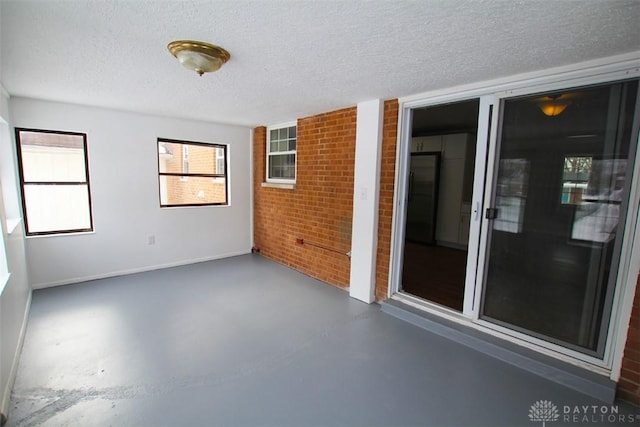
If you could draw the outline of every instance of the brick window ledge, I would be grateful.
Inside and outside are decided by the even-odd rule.
[[[295,190],[297,184],[280,183],[262,182],[261,185],[264,188],[274,188],[291,190]]]

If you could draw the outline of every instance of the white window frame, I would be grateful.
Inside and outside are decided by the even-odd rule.
[[[286,184],[295,184],[297,176],[297,141],[298,137],[297,128],[297,124],[296,120],[291,122],[283,123],[277,125],[267,126],[266,146],[265,151],[266,151],[265,164],[265,179],[267,183]],[[288,128],[290,127],[296,127],[296,150],[272,152],[270,152],[270,141],[271,131],[274,130],[284,128]],[[289,155],[291,154],[295,155],[294,170],[294,179],[274,178],[269,177],[269,171],[270,157],[281,155]]]

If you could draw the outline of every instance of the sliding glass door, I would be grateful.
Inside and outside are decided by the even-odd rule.
[[[637,105],[638,80],[537,94],[505,99],[500,103],[496,155],[488,196],[490,203],[484,214],[488,220],[483,279],[478,317],[482,320],[599,358],[603,357],[618,268],[638,131],[634,126]]]
[[[399,150],[397,196],[400,204],[395,216],[394,249],[390,288],[398,298],[438,314],[457,317],[481,329],[490,328],[503,337],[609,369],[617,351],[615,336],[619,314],[628,303],[620,299],[627,288],[633,229],[625,229],[628,220],[634,222],[639,195],[631,193],[632,179],[640,167],[635,165],[640,131],[640,105],[638,72],[632,80],[619,73],[614,81],[583,79],[561,86],[559,81],[547,81],[541,89],[519,86],[500,92],[487,91],[479,97],[463,99],[463,94],[406,102],[403,106],[402,136],[405,146]],[[420,118],[443,122],[457,116],[449,109],[470,106],[464,117],[474,117],[465,146],[465,164],[469,153],[468,169],[463,173],[462,208],[443,215],[438,208],[433,222],[433,212],[416,211],[411,204],[415,200],[416,160],[435,153],[440,155],[438,198],[453,194],[443,182],[447,159],[452,157],[447,138],[454,138],[436,125],[424,132],[418,126]],[[459,275],[455,304],[422,290],[437,289],[434,283],[447,283],[457,276],[443,268],[455,261],[450,251],[465,251],[463,262],[455,272]],[[455,218],[465,226],[464,246],[444,245],[437,225],[442,219]],[[412,230],[416,216],[430,224],[428,238],[418,240]]]

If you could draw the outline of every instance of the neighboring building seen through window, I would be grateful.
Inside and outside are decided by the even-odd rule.
[[[295,123],[271,127],[267,128],[267,182],[273,182],[294,183],[296,176],[296,143],[297,139]]]
[[[579,205],[583,203],[583,195],[587,187],[592,167],[592,157],[584,156],[569,156],[564,158],[563,180],[561,204]]]
[[[86,134],[69,132],[24,129],[17,128],[16,135],[20,179],[23,198],[23,209],[27,235],[40,235],[79,232],[88,232],[93,230],[87,154],[87,141]]]
[[[158,139],[158,158],[159,172],[160,206],[165,207],[215,205],[228,205],[228,191],[226,170],[227,145],[163,139]]]
[[[182,144],[182,160],[183,164],[182,169],[182,173],[186,176],[189,172],[189,145],[187,144]]]
[[[500,159],[498,179],[495,204],[497,209],[497,216],[494,222],[494,229],[497,230],[512,233],[521,233],[523,228],[524,215],[528,190],[530,164],[530,160],[519,158],[511,159]]]
[[[586,184],[580,193],[580,198],[574,201],[575,206],[571,239],[605,243],[615,238],[620,216],[620,212],[627,168],[627,159],[595,159],[589,158],[588,167],[585,171]]]

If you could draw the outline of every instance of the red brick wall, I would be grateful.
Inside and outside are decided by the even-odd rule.
[[[379,207],[378,242],[376,262],[376,278],[375,297],[376,301],[387,299],[389,268],[389,262],[391,243],[391,235],[395,178],[396,150],[397,140],[398,100],[389,100],[384,102],[383,134],[381,164],[381,171]]]
[[[343,288],[349,287],[350,269],[350,260],[345,254],[350,251],[353,201],[356,123],[356,108],[352,107],[297,120],[297,173],[295,189],[269,188],[261,186],[265,179],[266,128],[261,127],[254,129],[254,244],[265,257],[269,258],[330,284]],[[341,254],[307,244],[296,244],[296,238],[302,238],[306,242],[332,248]]]
[[[640,406],[640,276],[639,274],[633,305],[626,345],[625,348],[620,379],[618,383],[618,397]]]
[[[254,244],[264,256],[326,282],[342,288],[349,287],[350,261],[346,256],[305,244],[296,244],[296,238],[333,248],[344,253],[350,251],[353,202],[353,181],[355,156],[356,106],[297,120],[297,175],[295,190],[262,187],[265,177],[266,127],[254,129]],[[398,106],[397,99],[384,102],[384,113],[377,257],[376,270],[376,300],[387,299],[391,229],[393,204]]]

